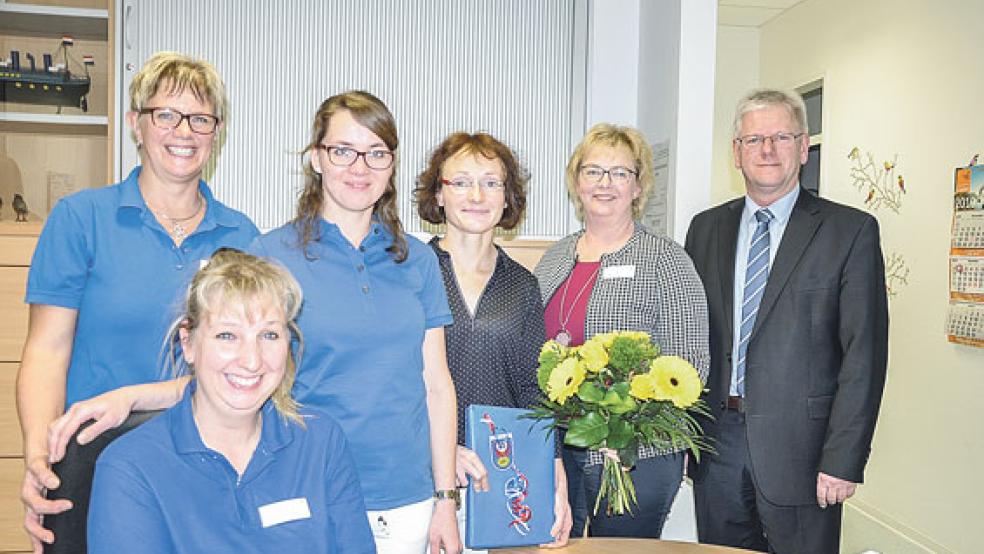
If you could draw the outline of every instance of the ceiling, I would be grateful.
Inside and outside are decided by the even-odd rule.
[[[758,27],[804,0],[719,0],[718,11],[718,24],[730,26]]]

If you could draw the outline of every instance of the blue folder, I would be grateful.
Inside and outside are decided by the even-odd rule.
[[[481,549],[533,545],[553,542],[550,531],[554,521],[554,459],[555,451],[554,434],[549,420],[534,420],[520,417],[529,410],[492,406],[470,405],[466,415],[466,445],[476,452],[488,471],[490,491],[477,493],[470,486],[467,497],[467,517],[465,543],[470,549]]]

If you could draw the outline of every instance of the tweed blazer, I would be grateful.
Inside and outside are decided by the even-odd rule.
[[[585,321],[585,338],[589,339],[596,334],[618,330],[645,331],[665,354],[676,355],[688,360],[698,371],[702,382],[706,382],[710,361],[707,305],[703,286],[694,266],[682,246],[636,222],[634,233],[623,247],[616,251],[601,256],[601,271],[589,297]],[[545,306],[570,275],[577,261],[576,243],[583,234],[582,230],[557,241],[544,255],[534,271],[539,283],[543,303]],[[660,449],[653,447],[639,447],[639,458],[645,458],[676,452],[683,449]],[[602,462],[601,454],[591,451],[589,455],[589,465]]]

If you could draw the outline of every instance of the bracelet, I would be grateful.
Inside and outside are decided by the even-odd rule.
[[[460,492],[456,489],[446,489],[444,490],[436,490],[434,493],[434,498],[439,501],[442,500],[452,500],[455,502],[455,506],[456,510],[460,509],[461,505],[461,497]]]

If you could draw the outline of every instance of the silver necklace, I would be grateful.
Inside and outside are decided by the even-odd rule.
[[[169,233],[176,241],[181,242],[188,236],[189,232],[188,227],[184,224],[193,219],[200,214],[205,205],[205,201],[200,193],[197,195],[198,203],[195,212],[188,216],[182,217],[173,217],[163,212],[156,210],[148,203],[147,205],[151,212],[157,216],[164,219],[170,225],[171,229]]]
[[[554,340],[563,346],[568,347],[572,338],[571,334],[567,329],[567,325],[571,318],[577,303],[589,286],[593,284],[601,267],[600,261],[598,265],[581,287],[577,294],[574,298],[565,318],[564,308],[570,283],[573,277],[573,270],[570,277],[566,281],[562,294],[558,314],[558,321],[560,324],[560,329],[556,335]]]

